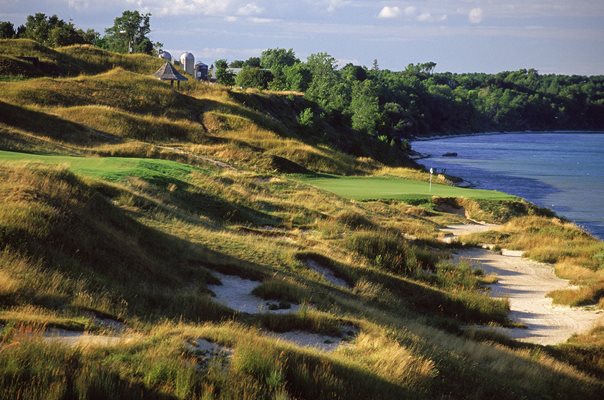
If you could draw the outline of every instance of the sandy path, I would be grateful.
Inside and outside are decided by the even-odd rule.
[[[460,224],[456,225],[450,225],[443,228],[439,230],[446,233],[446,235],[443,241],[447,243],[451,243],[459,239],[459,237],[475,233],[483,232],[497,229],[502,225],[490,224]]]
[[[554,305],[551,298],[545,297],[548,292],[558,289],[571,288],[568,281],[558,278],[555,274],[552,266],[522,258],[515,254],[503,255],[484,249],[472,248],[458,251],[455,257],[456,261],[462,258],[469,259],[475,265],[486,273],[497,275],[499,281],[490,286],[493,297],[508,298],[510,303],[510,318],[525,325],[528,328],[498,328],[497,330],[521,341],[545,345],[551,345],[566,341],[572,334],[588,331],[599,323],[604,322],[604,311],[598,310]]]
[[[307,259],[305,262],[308,267],[323,276],[322,277],[326,280],[336,286],[343,288],[350,289],[351,287],[345,280],[338,277],[328,268],[323,266],[318,262],[312,259]]]

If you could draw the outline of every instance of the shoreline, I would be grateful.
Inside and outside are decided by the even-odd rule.
[[[587,134],[603,135],[604,131],[565,131],[560,130],[556,131],[521,131],[499,132],[485,132],[447,135],[443,136],[434,136],[416,139],[410,142],[413,153],[412,159],[426,171],[426,166],[420,161],[435,157],[439,157],[439,154],[421,153],[413,149],[413,141],[421,142],[462,137],[487,136],[514,134]],[[556,211],[548,205],[542,204],[518,195],[515,195],[538,206],[552,211],[555,215],[573,223],[573,224],[592,237],[600,241],[604,241],[604,235],[596,233],[598,227],[593,227],[588,223],[581,223],[576,220]],[[474,189],[494,189],[490,186],[481,186],[462,176],[452,175],[461,181],[453,183],[456,186]],[[511,194],[508,189],[503,191],[506,193]]]
[[[514,134],[544,134],[548,133],[559,134],[586,133],[584,134],[604,134],[604,130],[553,130],[555,131],[541,130],[536,131],[530,130],[523,131],[495,131],[473,132],[459,133],[443,134],[439,134],[424,136],[413,136],[408,140],[413,149],[412,142],[417,141],[427,141],[463,137],[486,136]],[[423,158],[427,158],[430,156],[425,156]]]

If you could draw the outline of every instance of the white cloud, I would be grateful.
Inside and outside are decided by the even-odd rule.
[[[169,2],[162,0],[126,0],[127,3],[135,5],[142,11],[146,12],[150,12],[156,15],[204,15],[213,16],[224,15],[231,5],[233,0],[172,0]]]
[[[349,0],[326,0],[327,6],[327,11],[331,13],[336,11],[339,8],[347,4]]]
[[[247,20],[250,22],[257,24],[265,24],[274,22],[278,21],[276,19],[268,18],[253,17],[249,17]]]
[[[474,8],[472,9],[471,9],[468,15],[468,18],[470,22],[474,24],[478,24],[482,22],[483,18],[483,10],[480,8]]]
[[[89,7],[89,1],[87,0],[68,0],[68,4],[69,8],[72,8],[76,10],[81,10]]]
[[[238,9],[236,14],[239,15],[243,16],[258,15],[263,13],[264,12],[264,8],[258,6],[257,4],[253,3],[248,3]]]
[[[225,21],[227,22],[234,23],[232,22],[236,22],[238,21],[238,17],[234,16],[227,16],[226,18],[225,16]]]
[[[396,6],[390,7],[391,6],[386,6],[381,9],[381,10],[378,15],[378,18],[388,19],[391,18],[395,18],[399,16],[400,16],[401,12],[400,8]]]
[[[438,15],[432,15],[432,14],[428,12],[424,12],[422,13],[416,17],[416,20],[422,22],[442,22],[448,19],[448,17],[446,14]]]
[[[412,16],[416,14],[417,10],[418,9],[414,6],[407,6],[404,10],[404,14],[407,16]]]

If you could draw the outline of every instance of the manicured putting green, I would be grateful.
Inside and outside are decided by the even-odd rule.
[[[321,175],[319,176],[307,176],[296,178],[303,182],[346,198],[362,201],[380,200],[420,201],[429,199],[433,196],[493,200],[508,200],[516,197],[498,191],[471,189],[433,183],[431,192],[427,182],[396,177],[382,176],[356,176],[352,177]]]
[[[150,180],[157,179],[174,179],[183,180],[194,171],[201,171],[200,169],[192,166],[168,160],[118,157],[82,157],[42,155],[5,151],[0,151],[0,162],[37,162],[47,164],[62,164],[67,166],[73,173],[86,176],[112,181],[119,181],[129,177],[137,177]]]

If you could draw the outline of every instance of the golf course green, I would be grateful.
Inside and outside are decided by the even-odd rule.
[[[185,180],[194,171],[204,171],[199,168],[169,160],[137,158],[117,157],[86,157],[43,155],[6,151],[0,151],[0,162],[28,162],[48,164],[66,165],[74,174],[111,181],[120,181],[130,177],[137,177],[150,180],[157,179],[172,179]]]
[[[336,194],[342,197],[359,201],[384,200],[419,201],[428,200],[433,196],[493,200],[508,200],[516,197],[499,191],[462,188],[454,186],[433,183],[431,189],[428,182],[388,176],[343,176],[321,175],[319,176],[307,176],[297,177],[300,181],[316,187]]]

